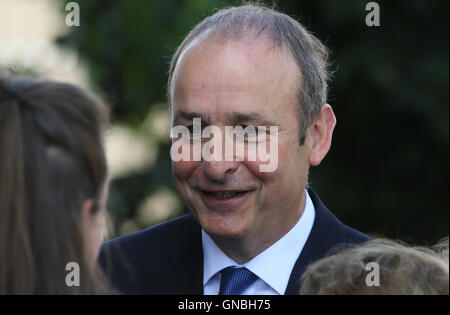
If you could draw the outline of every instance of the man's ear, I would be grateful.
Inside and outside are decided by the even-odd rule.
[[[322,105],[321,111],[319,116],[313,123],[310,129],[310,134],[312,143],[311,146],[311,153],[309,157],[309,161],[311,165],[315,166],[319,165],[329,150],[331,146],[333,130],[334,130],[336,123],[336,118],[332,109],[329,104]]]

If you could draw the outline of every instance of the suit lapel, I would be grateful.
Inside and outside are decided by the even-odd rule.
[[[343,230],[343,226],[326,207],[315,193],[309,188],[308,192],[314,205],[315,211],[315,220],[311,232],[305,245],[300,255],[295,264],[289,280],[285,295],[297,295],[299,292],[301,284],[300,279],[307,266],[311,263],[327,255],[327,252],[337,244],[345,241],[345,231]]]

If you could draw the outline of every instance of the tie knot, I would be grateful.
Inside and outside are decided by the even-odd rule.
[[[241,268],[227,267],[221,271],[221,277],[219,295],[236,295],[240,294],[252,284],[256,281],[258,277],[249,270],[243,267]]]

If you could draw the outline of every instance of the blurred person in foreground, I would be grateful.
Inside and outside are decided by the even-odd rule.
[[[102,129],[107,120],[106,107],[98,100],[74,85],[38,79],[4,76],[0,76],[0,294],[95,294],[108,292],[96,263],[98,253],[103,237],[107,191],[107,169],[102,140]],[[66,277],[72,269],[66,270],[66,265],[71,262],[79,265],[79,286],[67,286]]]
[[[432,249],[424,247],[411,247],[395,241],[384,239],[378,239],[367,242],[360,247],[347,249],[335,255],[319,260],[308,267],[303,275],[302,286],[299,294],[306,295],[449,295],[449,271],[448,238],[443,242]]]
[[[247,159],[255,135],[237,133],[235,142],[244,143],[246,156],[232,159],[172,160],[173,177],[178,191],[191,214],[136,233],[107,242],[103,247],[100,258],[105,270],[122,293],[147,294],[265,294],[269,295],[298,294],[300,286],[298,280],[308,264],[323,257],[330,248],[340,243],[359,243],[369,240],[368,236],[342,224],[326,207],[312,190],[307,187],[309,166],[318,166],[329,150],[336,121],[332,108],[327,103],[327,48],[299,23],[287,15],[268,8],[254,5],[247,5],[222,10],[208,17],[194,27],[181,44],[173,57],[169,71],[168,94],[172,125],[191,132],[186,142],[192,144],[191,152],[202,145],[194,144],[202,128],[215,127],[220,130],[230,127],[278,127],[275,138],[263,134],[261,143],[267,147],[276,140],[277,167],[273,171],[263,172],[261,167],[268,161]],[[130,264],[126,265],[116,260],[119,252],[124,253]],[[201,119],[201,128],[195,127],[195,118]],[[222,146],[214,144],[214,151]]]

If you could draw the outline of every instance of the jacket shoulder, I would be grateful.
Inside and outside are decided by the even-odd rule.
[[[365,234],[355,229],[348,226],[344,225],[346,232],[347,243],[352,243],[356,244],[363,243],[372,239],[372,238]]]
[[[111,282],[113,286],[123,293],[128,294],[144,294],[148,292],[150,283],[158,282],[164,282],[163,275],[169,274],[171,269],[171,263],[168,250],[176,251],[178,247],[183,247],[183,242],[188,242],[197,235],[198,224],[192,215],[188,214],[143,230],[113,239],[104,243],[101,248],[99,258],[99,263],[107,277]]]
[[[165,247],[172,242],[177,242],[180,238],[176,236],[194,232],[198,226],[197,222],[191,214],[187,214],[182,216],[146,229],[112,239],[104,243],[102,247],[102,251],[109,248],[113,248],[119,246],[123,246],[130,249],[142,249],[142,247],[147,247],[152,246],[152,248]]]

